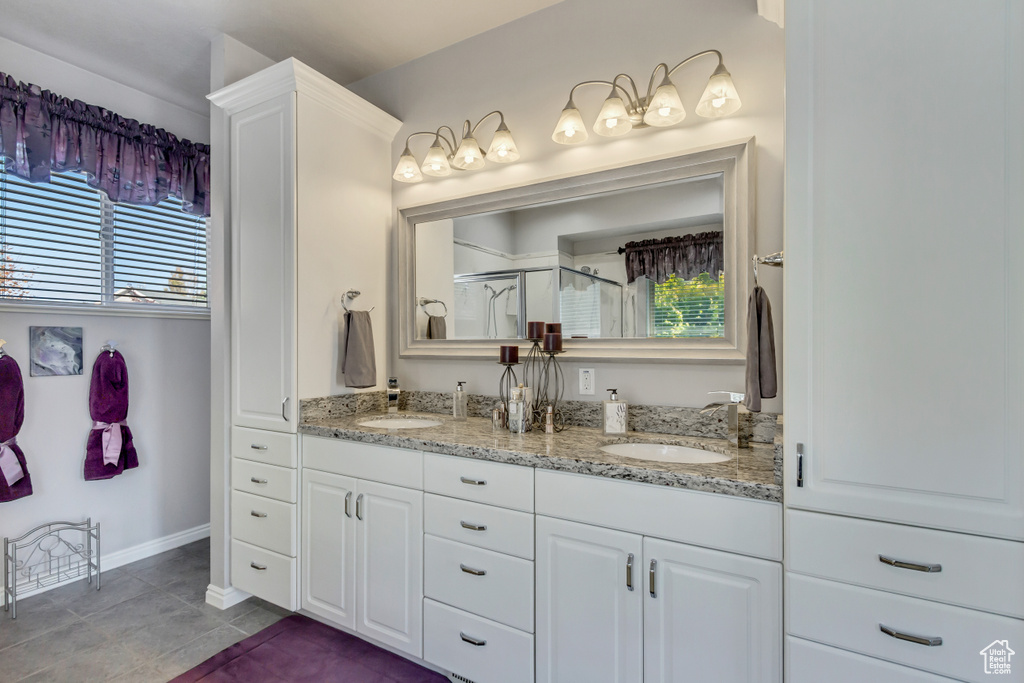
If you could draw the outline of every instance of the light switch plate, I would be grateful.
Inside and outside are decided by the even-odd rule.
[[[579,371],[579,395],[595,395],[595,370],[591,368],[588,369],[582,368]]]

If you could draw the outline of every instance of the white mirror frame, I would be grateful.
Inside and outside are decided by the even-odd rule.
[[[727,314],[724,339],[629,338],[564,339],[565,361],[687,362],[710,364],[740,364],[745,361],[747,304],[754,239],[755,207],[755,141],[754,137],[711,148],[704,148],[672,157],[441,202],[398,209],[397,221],[400,358],[419,359],[498,359],[498,344],[514,344],[529,348],[530,342],[523,339],[430,340],[416,338],[415,224],[481,213],[519,208],[548,202],[721,173],[723,177],[723,216]]]

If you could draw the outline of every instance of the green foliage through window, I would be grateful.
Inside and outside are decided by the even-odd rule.
[[[716,279],[707,273],[702,273],[690,280],[680,280],[674,275],[662,284],[648,282],[648,336],[659,337],[690,338],[694,337],[717,338],[724,337],[725,317],[725,275],[721,272]]]

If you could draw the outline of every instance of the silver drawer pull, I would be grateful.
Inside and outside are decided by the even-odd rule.
[[[633,591],[634,590],[632,573],[633,569],[634,554],[629,552],[626,565],[626,585],[629,591]]]
[[[466,484],[478,486],[486,485],[486,480],[480,480],[472,479],[465,477],[460,477],[460,481]]]
[[[269,446],[257,444],[251,444],[251,449],[258,450],[267,450]]]
[[[942,568],[941,564],[925,564],[909,562],[899,560],[881,555],[878,558],[880,562],[894,567],[928,573],[934,573],[941,572]]]
[[[347,517],[351,518],[350,507],[350,501],[352,496],[352,492],[348,491],[345,496],[344,503],[344,513]]]
[[[916,636],[900,632],[890,628],[880,623],[879,625],[880,630],[887,635],[894,638],[918,644],[932,647],[937,646],[941,646],[943,641],[941,637]]]
[[[486,640],[479,639],[468,636],[464,633],[460,631],[460,637],[463,641],[475,646],[482,646],[486,645]]]
[[[486,575],[486,570],[481,570],[475,569],[468,567],[464,564],[460,564],[460,569],[464,572],[476,576],[482,576]]]
[[[251,477],[251,482],[257,484],[266,484],[268,483],[266,479],[262,479],[254,477]]]
[[[460,521],[460,523],[463,528],[475,531],[486,531],[487,528],[486,525],[479,525],[471,523],[464,521]]]
[[[250,563],[251,568],[252,568],[259,571],[264,571],[267,569],[267,565],[261,565],[254,562]]]
[[[363,520],[362,509],[362,503],[364,494],[360,493],[356,499],[356,508],[355,510],[356,518],[361,521]]]
[[[650,564],[649,575],[649,593],[651,598],[656,598],[656,592],[655,588],[656,584],[656,560],[651,560]]]
[[[262,518],[266,518],[268,513],[258,512],[254,510],[250,513],[252,517]]]

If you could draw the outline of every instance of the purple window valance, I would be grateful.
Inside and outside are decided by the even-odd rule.
[[[631,283],[639,277],[643,276],[659,284],[663,283],[673,275],[682,280],[689,280],[704,272],[716,277],[724,268],[723,245],[723,232],[706,232],[678,237],[644,240],[625,244],[625,254],[627,282]]]
[[[62,97],[35,85],[22,83],[0,71],[0,158],[7,172],[32,182],[49,182],[51,172],[84,171],[90,186],[105,191],[112,201],[153,206],[169,196],[182,200],[188,212],[209,217],[210,146],[180,139],[162,129],[120,116],[101,107]]]

